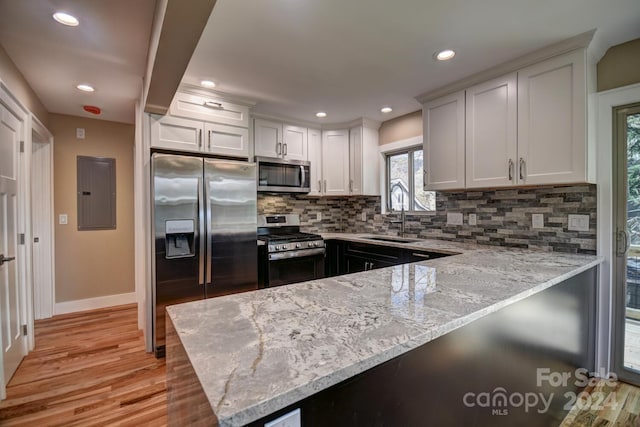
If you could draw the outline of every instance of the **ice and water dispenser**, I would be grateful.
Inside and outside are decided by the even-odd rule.
[[[166,252],[165,256],[167,259],[191,257],[195,256],[195,227],[194,220],[169,220],[165,222],[165,244]]]

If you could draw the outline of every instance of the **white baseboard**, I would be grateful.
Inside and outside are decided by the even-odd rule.
[[[127,304],[136,303],[137,301],[135,292],[122,294],[110,295],[99,297],[56,303],[54,309],[54,314],[57,315],[70,313],[89,310]]]

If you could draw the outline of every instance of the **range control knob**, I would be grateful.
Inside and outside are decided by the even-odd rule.
[[[276,245],[275,248],[276,251],[281,249],[280,245]]]
[[[308,245],[309,247],[313,247],[314,245],[314,243],[313,242],[309,242]]]
[[[298,243],[294,246],[297,248],[301,248],[301,244],[299,243]]]

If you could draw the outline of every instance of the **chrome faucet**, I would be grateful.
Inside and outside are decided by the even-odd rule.
[[[392,224],[401,224],[400,232],[399,233],[400,237],[404,237],[405,231],[405,219],[404,198],[404,190],[403,192],[401,188],[401,208],[400,219],[396,220],[390,220],[389,223]]]

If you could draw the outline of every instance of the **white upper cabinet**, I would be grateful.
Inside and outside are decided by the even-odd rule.
[[[248,129],[216,124],[204,123],[204,135],[206,135],[206,151],[210,153],[239,157],[248,157],[249,149],[249,140]]]
[[[349,186],[350,194],[355,195],[380,195],[379,147],[379,139],[378,130],[363,126],[358,126],[350,129],[349,134],[349,167],[350,175]]]
[[[322,156],[324,161],[322,162],[323,194],[328,195],[349,195],[349,130],[334,130],[330,131],[323,131],[322,136]]]
[[[198,95],[181,92],[178,92],[172,102],[169,111],[170,115],[180,117],[195,119],[245,128],[249,128],[249,107],[233,103],[211,96]]]
[[[465,188],[492,188],[516,185],[538,185],[595,182],[594,141],[587,138],[587,71],[586,49],[580,48],[569,53],[554,57],[519,70],[515,73],[470,87],[462,91],[423,104],[424,146],[427,168],[425,179],[425,190],[449,190]]]
[[[322,195],[323,191],[322,180],[322,133],[320,130],[308,128],[308,159],[310,163],[310,186],[311,188],[310,195]]]
[[[517,179],[516,169],[517,161],[517,128],[516,124],[517,112],[517,76],[515,72],[507,76],[489,81],[466,89],[466,188],[505,186],[515,184]]]
[[[307,160],[307,129],[302,127],[287,125],[280,122],[255,118],[254,121],[254,134],[255,156],[276,157],[291,160]]]
[[[203,126],[202,122],[167,116],[161,116],[150,113],[151,141],[151,147],[164,148],[174,150],[196,152],[201,152],[203,145]]]
[[[308,139],[307,128],[289,125],[283,125],[283,158],[291,160],[308,160],[308,155],[307,151]]]
[[[519,170],[518,175],[521,184],[553,184],[587,182],[591,180],[587,171],[588,151],[586,128],[587,105],[586,100],[586,52],[582,49],[569,54],[553,58],[518,71],[518,160]]]
[[[438,190],[461,189],[465,187],[465,91],[461,91],[426,103],[423,106],[425,173],[424,190]]]
[[[282,123],[259,119],[254,119],[254,134],[255,156],[273,157],[281,157],[283,151],[282,147],[283,143],[282,132],[283,127]]]

